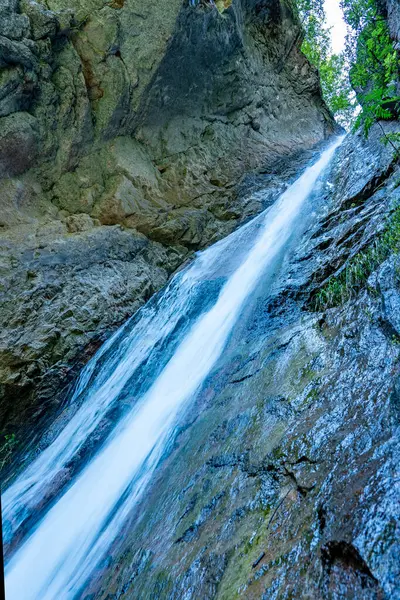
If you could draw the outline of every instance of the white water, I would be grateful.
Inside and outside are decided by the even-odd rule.
[[[124,521],[148,483],[173,430],[178,414],[197,391],[220,356],[245,302],[268,267],[282,250],[294,229],[296,220],[304,203],[341,140],[338,140],[289,188],[271,208],[240,230],[201,254],[189,268],[177,275],[156,303],[151,303],[142,310],[129,332],[129,322],[107,342],[83,372],[74,396],[84,395],[84,402],[69,423],[50,446],[44,451],[6,492],[3,500],[6,535],[11,539],[14,532],[40,501],[44,493],[60,471],[76,453],[126,387],[137,370],[178,325],[179,320],[190,308],[196,285],[228,271],[229,276],[211,307],[185,327],[178,345],[154,382],[135,403],[131,411],[118,425],[104,446],[47,513],[31,535],[12,557],[6,568],[6,600],[67,600],[75,597],[120,531]],[[249,232],[260,231],[249,249],[245,247]],[[237,253],[232,265],[232,251]]]

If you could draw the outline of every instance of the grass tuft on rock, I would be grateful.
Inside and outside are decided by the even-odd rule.
[[[398,207],[391,216],[386,227],[371,244],[371,245],[350,259],[344,269],[336,276],[332,276],[320,289],[315,295],[312,301],[312,309],[316,311],[323,311],[329,308],[341,305],[356,295],[365,285],[369,277],[378,266],[392,254],[398,254],[400,251],[400,207]]]

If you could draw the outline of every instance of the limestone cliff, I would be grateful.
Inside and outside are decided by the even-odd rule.
[[[65,1],[0,0],[0,236],[1,276],[0,347],[1,431],[13,431],[22,420],[27,425],[60,404],[63,387],[75,378],[70,366],[82,364],[107,332],[135,311],[193,251],[230,232],[239,222],[261,208],[259,201],[245,204],[244,195],[237,192],[245,172],[276,172],[279,161],[316,144],[332,132],[334,125],[322,101],[317,75],[300,52],[302,32],[290,0],[236,0],[222,13],[210,5],[190,6],[186,0],[161,0],[144,3],[137,0],[73,0]]]

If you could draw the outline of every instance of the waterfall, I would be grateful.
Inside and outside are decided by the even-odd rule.
[[[109,339],[83,371],[71,402],[78,406],[74,415],[52,443],[38,456],[5,493],[3,499],[3,514],[5,541],[10,542],[33,512],[41,510],[41,519],[12,555],[6,567],[6,600],[47,600],[75,598],[108,550],[143,493],[173,433],[177,419],[219,359],[246,301],[278,255],[282,252],[300,218],[305,202],[342,139],[338,139],[330,146],[269,209],[226,238],[198,255],[192,263],[174,277],[168,286]],[[122,402],[128,407],[95,455],[51,503],[51,490],[57,478],[83,448],[108,413]]]

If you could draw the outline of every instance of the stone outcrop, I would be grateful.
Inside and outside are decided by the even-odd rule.
[[[287,158],[330,135],[335,126],[322,101],[317,74],[300,52],[302,33],[291,0],[235,0],[222,12],[209,5],[190,6],[186,0],[160,0],[156,2],[85,0],[35,2],[31,0],[0,0],[0,220],[1,284],[0,337],[0,431],[14,431],[21,420],[28,424],[62,400],[58,391],[72,379],[71,364],[85,361],[99,340],[140,306],[192,252],[228,233],[261,206],[257,204],[243,205],[243,194],[237,194],[245,172],[272,172],[282,157]]]

